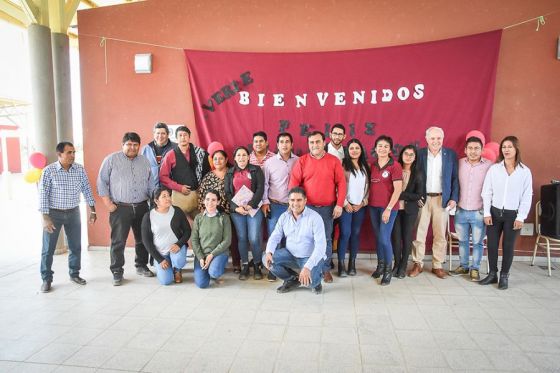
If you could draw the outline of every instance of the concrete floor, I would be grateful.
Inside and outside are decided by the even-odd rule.
[[[35,200],[21,197],[34,192],[32,185],[25,185],[11,200],[2,200],[0,211],[0,252],[0,372],[290,372],[327,372],[516,371],[560,371],[560,271],[553,271],[553,277],[548,277],[546,270],[525,262],[514,262],[508,291],[500,291],[494,286],[482,287],[463,278],[438,279],[427,271],[414,279],[394,280],[389,287],[381,287],[369,275],[376,262],[366,257],[358,261],[359,276],[324,285],[324,294],[318,296],[303,288],[281,296],[274,290],[281,284],[250,280],[241,283],[230,270],[223,285],[205,290],[196,289],[192,280],[192,260],[187,266],[184,284],[161,287],[155,278],[141,278],[134,273],[132,251],[128,250],[124,286],[112,287],[108,251],[83,252],[81,275],[89,281],[85,287],[68,281],[66,255],[55,256],[53,292],[40,294],[39,262],[41,229]]]

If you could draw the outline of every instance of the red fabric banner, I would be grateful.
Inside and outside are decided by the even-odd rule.
[[[347,138],[358,137],[370,153],[375,139],[380,134],[392,135],[397,152],[402,145],[416,142],[425,147],[424,134],[427,127],[437,125],[446,130],[445,145],[462,152],[466,132],[475,129],[481,130],[489,139],[491,124],[495,81],[501,34],[500,30],[476,35],[409,45],[349,51],[298,53],[265,53],[185,51],[197,128],[201,146],[206,146],[213,141],[220,141],[230,152],[235,146],[252,144],[252,133],[259,130],[267,131],[271,150],[275,150],[275,137],[279,132],[288,131],[293,135],[296,152],[307,152],[306,134],[317,129],[328,135],[333,124],[340,123],[347,127]]]

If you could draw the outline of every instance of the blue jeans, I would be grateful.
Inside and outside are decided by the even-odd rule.
[[[177,253],[170,252],[162,257],[172,265],[166,269],[162,269],[160,263],[155,262],[157,277],[161,285],[167,285],[171,284],[174,280],[174,273],[173,269],[181,270],[186,264],[186,247],[184,244]]]
[[[458,207],[455,215],[454,222],[455,229],[459,239],[459,245],[460,265],[464,268],[469,269],[469,244],[471,234],[472,236],[473,256],[471,269],[479,270],[483,252],[483,242],[486,230],[482,211],[476,210],[465,210]]]
[[[53,233],[43,232],[43,239],[40,271],[43,281],[52,281],[54,272],[52,270],[53,257],[61,228],[64,227],[67,239],[69,252],[68,259],[69,273],[70,277],[77,277],[81,268],[81,224],[79,207],[76,208],[68,210],[57,210],[51,209],[49,215],[55,227]]]
[[[267,219],[267,227],[269,238],[272,233],[278,221],[280,216],[288,209],[288,205],[284,205],[270,202],[270,209],[269,216]]]
[[[274,275],[284,281],[295,278],[298,278],[299,273],[306,263],[309,258],[296,258],[285,248],[280,248],[273,253],[273,263],[270,270]],[[323,272],[324,262],[322,258],[311,270],[311,283],[310,287],[314,288],[320,284]]]
[[[397,214],[397,210],[391,210],[390,217],[388,223],[386,224],[382,222],[382,215],[385,210],[385,207],[375,207],[369,206],[369,211],[372,228],[376,237],[376,242],[378,261],[382,261],[388,265],[392,263],[393,257],[393,252],[391,240],[391,234]]]
[[[344,209],[342,213],[339,224],[340,234],[338,248],[338,261],[344,260],[348,246],[350,246],[350,259],[354,260],[356,258],[359,246],[359,239],[361,228],[365,215],[366,208],[362,207],[358,212],[349,213]]]
[[[310,208],[318,213],[321,217],[323,219],[325,231],[327,245],[326,246],[326,259],[323,265],[323,272],[327,272],[331,270],[330,266],[332,255],[332,242],[333,224],[333,220],[332,213],[333,215],[334,206],[328,206],[318,207],[310,205],[306,206]]]
[[[225,271],[225,267],[228,261],[228,256],[227,251],[213,258],[208,268],[204,270],[201,268],[198,257],[194,259],[194,281],[197,287],[202,288],[207,288],[210,283],[210,279],[218,279],[223,275]]]
[[[242,264],[248,264],[248,247],[250,243],[252,249],[253,259],[255,264],[261,263],[262,249],[261,251],[262,228],[263,214],[260,208],[253,218],[249,215],[242,215],[234,212],[230,215],[235,227],[238,239],[238,248],[240,255]]]

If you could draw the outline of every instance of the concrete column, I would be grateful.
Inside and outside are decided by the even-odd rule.
[[[32,97],[33,123],[33,131],[32,144],[35,151],[39,151],[46,155],[49,163],[57,159],[55,150],[57,142],[56,119],[53,74],[52,54],[51,45],[51,33],[49,28],[36,24],[31,24],[28,28]]]
[[[69,50],[69,38],[67,34],[59,33],[51,33],[54,80],[54,86],[56,117],[56,130],[58,142],[65,141],[73,142],[72,108],[71,91],[70,57]]]

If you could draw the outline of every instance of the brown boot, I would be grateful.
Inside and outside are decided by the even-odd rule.
[[[177,283],[181,283],[183,282],[182,273],[181,269],[175,269],[174,272],[174,282]]]
[[[332,283],[333,282],[333,278],[332,275],[330,271],[325,271],[323,275],[324,277],[324,282],[328,283]]]
[[[408,274],[409,277],[417,277],[421,272],[422,274],[423,270],[422,266],[418,263],[414,263],[414,264],[411,270]]]

